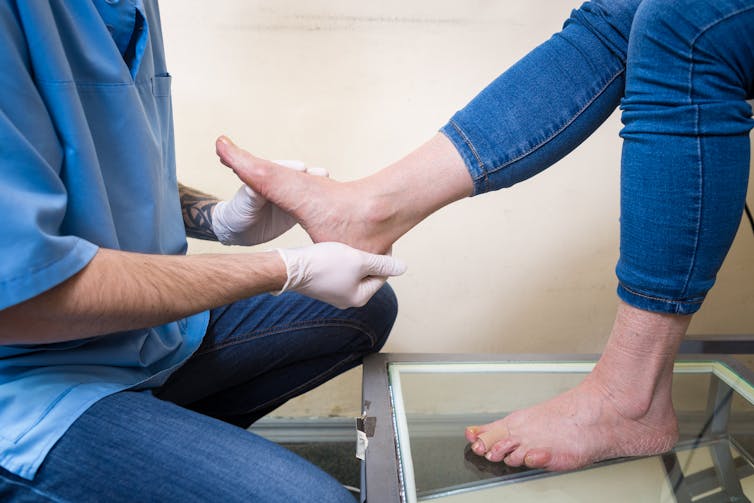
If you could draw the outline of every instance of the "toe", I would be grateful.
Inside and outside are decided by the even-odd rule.
[[[242,150],[234,144],[231,139],[226,136],[220,136],[216,141],[216,152],[223,164],[230,167],[239,162],[239,158]]]
[[[490,449],[494,445],[499,442],[509,438],[510,436],[509,430],[505,424],[498,424],[489,429],[481,432],[477,435],[477,442],[481,441],[486,448],[485,451]]]
[[[503,460],[506,465],[513,467],[519,467],[523,465],[527,451],[524,447],[518,447],[518,448],[509,453]]]
[[[252,179],[266,175],[271,171],[269,167],[278,167],[274,163],[257,158],[248,152],[242,149],[235,144],[227,136],[220,136],[216,142],[216,152],[222,163],[226,166],[231,168],[244,182],[249,183],[249,178]]]
[[[471,448],[472,451],[476,454],[480,456],[484,456],[487,451],[487,447],[482,439],[477,439],[476,441],[472,443]]]
[[[506,438],[494,444],[485,455],[486,459],[492,462],[500,462],[510,453],[518,447],[519,442],[511,438]]]
[[[532,449],[526,453],[524,460],[524,464],[528,467],[533,468],[546,468],[552,459],[552,455],[550,450],[544,449]]]
[[[478,426],[469,426],[465,428],[465,437],[468,442],[473,443],[477,440],[480,431]]]

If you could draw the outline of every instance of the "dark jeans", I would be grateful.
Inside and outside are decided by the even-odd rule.
[[[387,284],[364,308],[341,310],[297,294],[285,294],[279,297],[264,295],[213,310],[207,334],[199,350],[160,389],[122,392],[103,399],[86,411],[52,449],[32,482],[0,469],[0,501],[130,502],[137,501],[172,502],[324,502],[353,501],[353,497],[334,479],[298,456],[242,428],[288,400],[357,365],[365,355],[378,351],[383,345],[396,317],[398,302]]]

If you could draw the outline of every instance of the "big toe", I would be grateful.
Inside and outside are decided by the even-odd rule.
[[[236,145],[227,136],[220,136],[216,142],[216,152],[222,164],[232,169],[241,180],[259,193],[268,198],[276,185],[281,186],[288,180],[295,180],[299,170],[295,169],[281,169],[281,165],[256,157]]]
[[[475,442],[477,439],[480,432],[480,427],[478,426],[469,426],[465,428],[465,436],[467,441],[471,443]]]
[[[242,162],[244,151],[234,144],[231,139],[223,135],[216,140],[216,153],[223,164],[232,168],[236,165]]]
[[[507,427],[503,423],[482,431],[478,433],[476,441],[472,445],[472,450],[479,455],[483,455],[497,443],[503,440],[508,439],[510,435]]]

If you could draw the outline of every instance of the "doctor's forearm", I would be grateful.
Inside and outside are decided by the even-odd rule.
[[[219,200],[215,197],[179,183],[178,182],[179,193],[184,225],[187,236],[198,239],[217,241],[218,239],[214,232],[212,224],[212,219],[213,211]]]
[[[92,261],[80,272],[63,283],[38,296],[0,312],[0,344],[47,343],[78,339],[120,331],[160,325],[211,308],[264,292],[281,289],[287,278],[285,266],[277,253],[170,256],[150,255],[100,249]]]

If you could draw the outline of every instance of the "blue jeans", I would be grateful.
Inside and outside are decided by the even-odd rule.
[[[441,129],[463,156],[474,183],[475,195],[507,187],[532,176],[558,161],[586,139],[620,104],[623,110],[621,192],[621,254],[616,270],[619,282],[618,294],[626,303],[648,311],[683,314],[696,313],[712,284],[740,224],[749,176],[749,132],[752,126],[751,109],[746,100],[754,96],[754,37],[750,37],[754,19],[754,0],[595,0],[574,11],[561,31],[501,75]]]
[[[359,364],[364,356],[381,349],[397,315],[397,300],[387,284],[363,308],[342,310],[291,292],[277,297],[264,295],[212,310],[207,334],[199,350],[159,389],[121,392],[97,402],[78,419],[48,455],[32,482],[0,469],[0,501],[129,502],[354,502],[354,498],[334,479],[295,454],[242,428],[288,399],[306,391]]]

